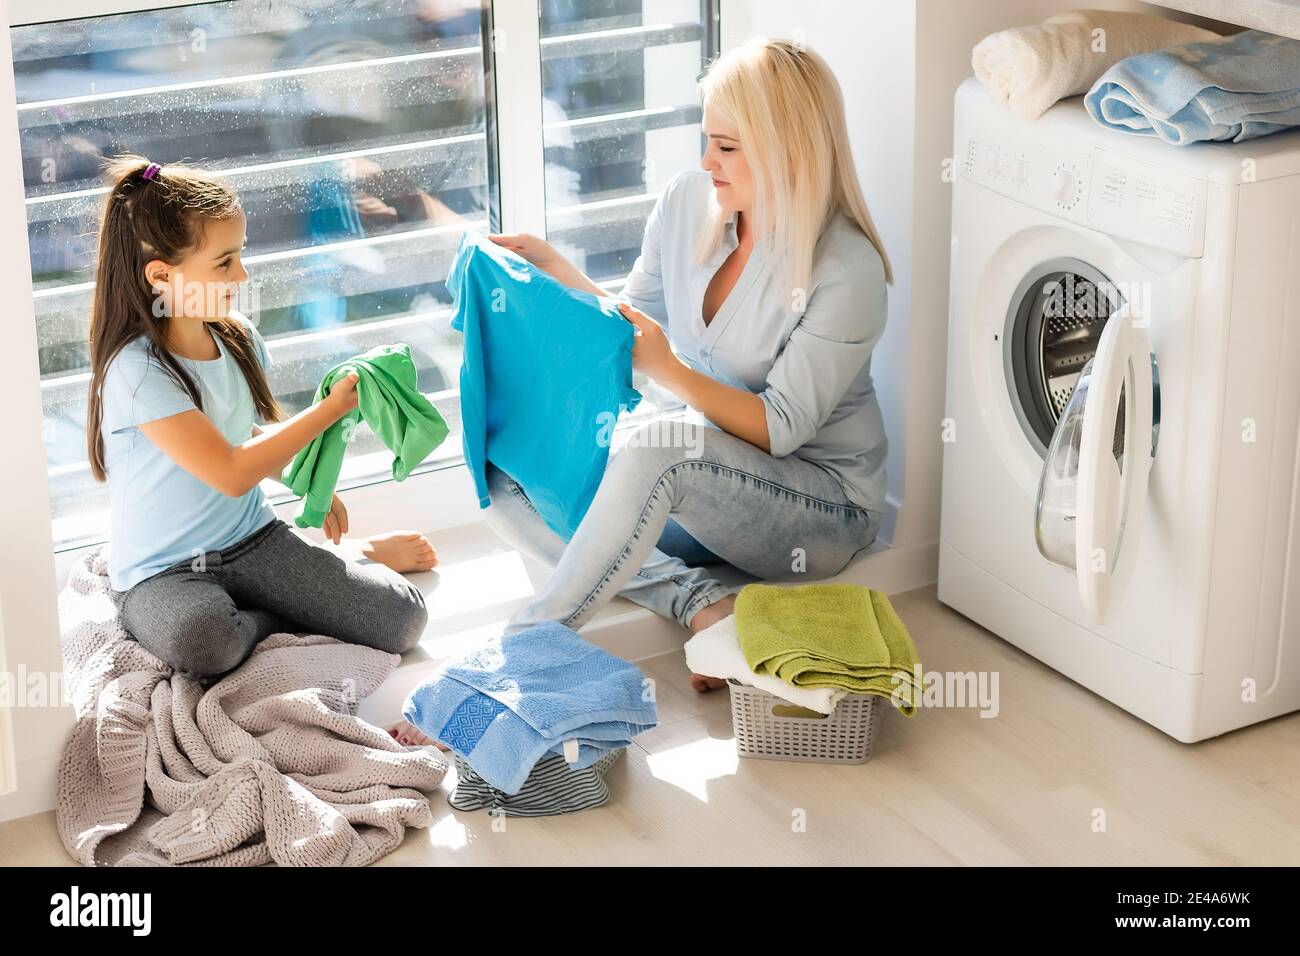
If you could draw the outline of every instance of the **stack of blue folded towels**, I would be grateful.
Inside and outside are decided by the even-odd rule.
[[[496,803],[508,811],[511,799],[525,793],[537,765],[545,764],[548,794],[555,792],[554,768],[562,759],[579,786],[593,783],[579,774],[602,772],[636,735],[657,726],[657,713],[649,681],[638,668],[587,642],[562,624],[550,622],[496,638],[449,664],[409,695],[402,715],[425,734],[449,746],[480,783],[497,792]],[[556,813],[579,808],[569,803]]]
[[[1118,62],[1100,77],[1085,97],[1085,106],[1094,120],[1113,129],[1156,137],[1176,146],[1205,141],[1244,141],[1300,125],[1300,42],[1250,29],[1238,34],[1132,56]]]

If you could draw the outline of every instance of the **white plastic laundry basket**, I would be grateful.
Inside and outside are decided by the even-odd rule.
[[[732,680],[728,680],[736,745],[739,756],[792,761],[824,763],[863,763],[870,757],[884,698],[874,695],[851,694],[842,698],[831,715],[822,715],[807,711],[767,692]],[[800,711],[808,716],[779,713],[786,709]]]

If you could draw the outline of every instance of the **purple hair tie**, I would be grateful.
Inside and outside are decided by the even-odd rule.
[[[157,173],[161,171],[162,167],[160,164],[154,163],[151,162],[143,173],[142,178],[149,181],[153,180]]]

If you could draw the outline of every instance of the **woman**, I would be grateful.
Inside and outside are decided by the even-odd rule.
[[[890,269],[855,175],[839,86],[821,57],[785,42],[757,40],[718,59],[703,80],[703,128],[709,142],[699,172],[681,173],[669,183],[648,220],[641,254],[623,290],[624,316],[637,328],[633,365],[713,423],[686,425],[671,448],[652,435],[614,454],[588,513],[568,544],[545,526],[518,485],[497,469],[489,469],[489,522],[509,543],[556,567],[542,591],[509,624],[513,631],[550,619],[578,628],[617,593],[697,631],[730,614],[736,598],[708,572],[666,552],[669,538],[683,537],[705,558],[721,559],[760,579],[822,578],[840,571],[875,540],[884,499],[886,438],[869,371],[870,356],[884,329]],[[541,239],[526,235],[492,237],[571,287],[608,295]],[[697,691],[723,683],[693,675]]]

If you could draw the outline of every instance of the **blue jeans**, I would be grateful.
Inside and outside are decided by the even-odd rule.
[[[595,498],[571,540],[567,542],[546,526],[518,484],[498,469],[488,467],[490,504],[484,518],[502,538],[522,552],[555,568],[533,601],[514,615],[506,630],[517,631],[551,619],[578,630],[616,593],[686,627],[697,612],[735,590],[723,584],[710,567],[690,566],[723,561],[760,580],[813,580],[835,575],[874,542],[881,516],[849,501],[835,476],[793,455],[778,459],[735,436],[708,426],[682,424],[681,439],[664,448],[651,425],[632,435],[626,446],[612,456]]]

